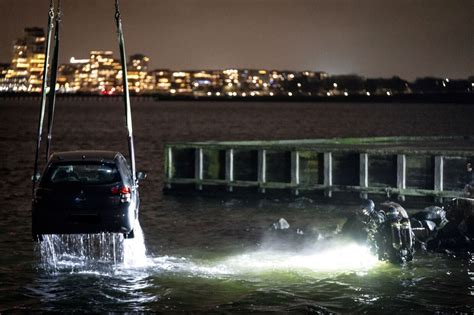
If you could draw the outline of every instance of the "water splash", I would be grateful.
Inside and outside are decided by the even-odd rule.
[[[124,253],[123,258],[123,262],[125,267],[143,267],[150,266],[151,260],[147,258],[146,253],[146,248],[145,244],[144,235],[140,224],[138,220],[135,224],[134,232],[135,236],[133,239],[125,239],[123,245],[123,249]]]
[[[38,243],[36,247],[40,257],[40,266],[44,269],[51,272],[66,271],[82,273],[89,272],[110,273],[123,266],[128,267],[142,267],[147,265],[149,260],[146,256],[146,247],[142,229],[138,220],[135,225],[135,238],[131,239],[124,239],[123,235],[115,233],[83,234],[44,235],[43,241]]]

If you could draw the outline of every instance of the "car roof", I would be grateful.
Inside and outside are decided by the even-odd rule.
[[[49,160],[49,163],[63,162],[74,161],[81,161],[102,162],[113,162],[119,156],[121,156],[121,153],[116,151],[104,151],[84,150],[77,151],[57,152],[52,154]]]

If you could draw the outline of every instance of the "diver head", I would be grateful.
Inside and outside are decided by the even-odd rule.
[[[373,201],[369,199],[368,199],[364,201],[361,206],[360,211],[363,214],[367,216],[371,214],[375,211],[375,205]]]
[[[362,222],[366,224],[371,220],[371,215],[375,210],[375,206],[372,200],[365,200],[364,202],[356,212],[358,219]]]
[[[399,212],[395,207],[391,206],[390,206],[386,214],[386,217],[389,222],[395,222],[399,221]]]

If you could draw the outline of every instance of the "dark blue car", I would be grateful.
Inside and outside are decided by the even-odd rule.
[[[50,158],[34,195],[32,211],[32,231],[34,240],[41,240],[43,234],[74,234],[107,232],[112,233],[123,233],[125,238],[133,238],[134,225],[138,218],[139,202],[138,186],[133,181],[127,161],[121,153],[108,151],[75,151],[55,153]],[[145,176],[141,173],[137,173],[139,180]]]

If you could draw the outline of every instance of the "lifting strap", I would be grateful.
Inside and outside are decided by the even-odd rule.
[[[48,116],[48,132],[46,148],[46,162],[49,158],[51,145],[54,114],[55,106],[56,94],[57,72],[58,68],[59,50],[59,37],[61,17],[60,4],[62,0],[58,0],[57,12],[55,20],[55,32],[54,36],[55,44],[52,61],[51,68],[50,89],[49,93]]]
[[[135,158],[133,135],[131,108],[129,92],[128,81],[126,58],[125,50],[125,46],[122,27],[121,16],[119,6],[119,0],[115,0],[115,17],[119,44],[119,48],[121,60],[122,71],[123,93],[125,109],[126,125],[128,133],[128,141],[131,170],[133,182],[133,186],[136,187],[137,181],[136,177]]]
[[[45,53],[45,61],[43,71],[43,76],[41,100],[41,105],[38,124],[37,133],[36,150],[34,167],[34,171],[32,179],[32,193],[34,196],[34,193],[38,179],[38,174],[39,153],[40,149],[44,118],[46,101],[47,87],[48,70],[49,64],[49,53],[51,41],[51,33],[53,28],[54,8],[53,0],[50,0],[50,3],[48,15],[48,20],[47,33]]]
[[[46,148],[46,162],[50,154],[55,105],[57,74],[59,51],[59,35],[61,18],[60,5],[60,0],[58,2],[55,24],[53,26],[54,12],[54,5],[53,0],[50,0],[50,4],[48,16],[48,23],[44,65],[40,114],[38,126],[35,159],[32,190],[33,198],[38,179],[37,172],[38,174],[39,154],[41,144],[46,101],[49,60],[49,55],[51,43],[51,36],[52,30],[55,26],[55,44],[51,69],[50,88],[48,98],[48,136]],[[125,108],[126,125],[128,133],[128,141],[131,169],[134,190],[137,186],[133,134],[131,110],[128,82],[125,48],[120,11],[119,6],[119,1],[115,0],[115,16],[121,61],[123,86],[123,93]]]

